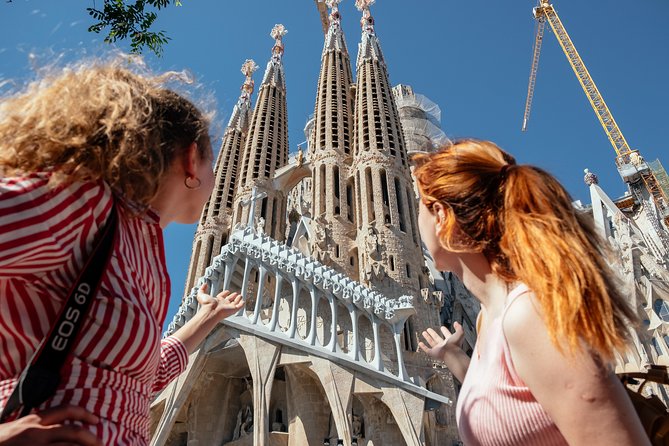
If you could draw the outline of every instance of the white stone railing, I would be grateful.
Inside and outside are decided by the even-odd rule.
[[[213,295],[224,289],[239,291],[249,300],[247,292],[250,288],[252,270],[258,270],[258,279],[254,286],[255,304],[253,310],[244,308],[237,314],[226,319],[224,324],[285,345],[289,345],[319,356],[329,358],[341,364],[346,363],[358,370],[371,372],[376,376],[383,375],[386,379],[424,394],[423,388],[409,378],[404,364],[402,335],[406,318],[415,313],[412,296],[402,296],[396,299],[389,298],[357,282],[290,247],[261,233],[256,233],[250,226],[233,231],[229,242],[206,270],[205,274],[184,301],[169,326],[166,335],[171,334],[183,325],[197,310],[196,292],[200,285],[207,281]],[[383,325],[390,329],[393,339],[397,369],[396,375],[385,368],[382,358],[381,329]],[[360,331],[357,319],[364,314],[370,321],[373,338],[374,356],[368,363],[360,349]],[[310,325],[305,337],[297,335],[297,318],[299,295],[302,290],[307,290],[310,298]],[[349,348],[344,349],[338,344],[337,330],[338,304],[348,310],[352,337]],[[324,300],[330,305],[330,326],[322,326],[323,333],[329,332],[329,341],[323,346],[317,339],[317,306]],[[279,327],[279,304],[282,299],[290,303],[289,327]],[[268,280],[267,275],[273,275],[275,292],[273,302],[262,302],[269,297],[263,289]],[[242,284],[231,284],[237,265],[243,265]],[[291,291],[287,297],[280,294],[287,288]],[[287,281],[290,287],[284,287]]]

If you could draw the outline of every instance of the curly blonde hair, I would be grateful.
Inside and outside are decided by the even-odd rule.
[[[41,172],[51,172],[50,186],[57,186],[77,181],[96,181],[102,179],[126,202],[130,203],[137,212],[145,211],[156,194],[162,179],[172,163],[193,142],[197,143],[201,159],[212,158],[209,134],[209,119],[190,101],[166,87],[166,83],[174,79],[174,72],[158,76],[138,72],[139,64],[129,64],[127,58],[118,57],[109,62],[82,63],[75,67],[68,67],[29,84],[23,91],[0,101],[0,171],[5,176]]]

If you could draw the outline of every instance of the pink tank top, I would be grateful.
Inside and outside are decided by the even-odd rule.
[[[485,337],[480,347],[478,340],[457,401],[456,416],[460,437],[466,446],[495,446],[540,445],[545,446],[568,445],[553,421],[533,396],[530,390],[516,373],[502,326],[504,314],[514,299],[528,292],[526,285],[520,285],[508,294],[503,314],[489,323]],[[479,346],[484,355],[478,356]]]

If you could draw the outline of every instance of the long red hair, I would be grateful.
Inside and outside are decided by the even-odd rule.
[[[507,282],[522,281],[532,290],[540,303],[548,333],[558,349],[574,352],[587,348],[610,360],[615,352],[625,348],[629,321],[636,321],[636,317],[617,285],[617,278],[608,265],[610,254],[595,231],[590,217],[576,210],[568,193],[554,177],[540,168],[528,165],[517,165],[513,157],[490,141],[463,140],[429,154],[414,157],[417,166],[414,172],[423,202],[431,212],[435,202],[441,202],[446,210],[446,220],[438,236],[444,248],[453,252],[481,252],[486,256],[494,273]]]

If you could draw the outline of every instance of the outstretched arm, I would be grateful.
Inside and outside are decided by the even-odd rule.
[[[445,327],[441,326],[441,335],[434,330],[429,328],[421,334],[427,343],[419,342],[419,348],[429,355],[432,359],[443,361],[454,376],[462,383],[470,363],[470,359],[460,347],[464,336],[464,332],[462,327],[459,322],[454,322],[454,332],[452,333]]]
[[[642,446],[650,444],[631,402],[623,386],[609,366],[598,361],[590,352],[585,351],[569,356],[559,351],[551,341],[539,310],[539,305],[532,295],[514,300],[503,319],[503,326],[517,375],[531,391],[535,398],[551,417],[570,445],[627,445]]]
[[[178,330],[172,335],[161,340],[161,357],[160,364],[153,387],[154,392],[160,391],[164,388],[177,376],[184,371],[188,363],[188,355],[194,352],[197,347],[216,326],[220,321],[233,314],[243,307],[244,303],[242,297],[239,293],[233,293],[226,291],[219,293],[214,297],[207,294],[207,285],[205,284],[199,290],[197,298],[201,305],[196,314]]]
[[[214,296],[207,295],[208,287],[206,283],[200,287],[197,297],[200,307],[196,314],[171,336],[178,338],[185,346],[189,354],[194,352],[199,345],[214,328],[224,319],[236,313],[243,307],[244,303],[242,296],[238,292],[223,291]]]

